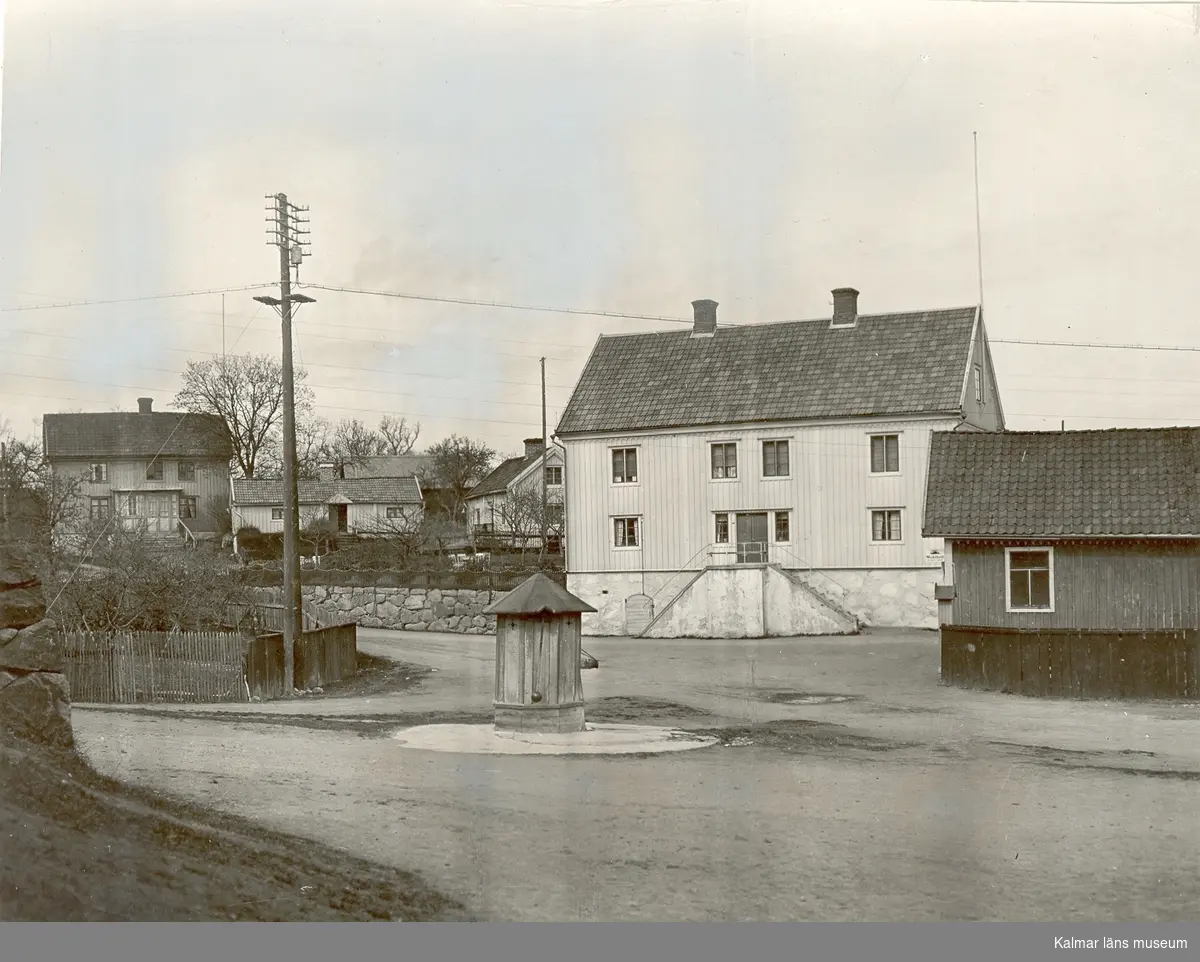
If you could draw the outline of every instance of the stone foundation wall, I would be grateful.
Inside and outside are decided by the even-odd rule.
[[[863,627],[887,627],[937,629],[939,622],[934,586],[941,569],[921,568],[917,569],[855,569],[812,571],[790,570],[788,574],[812,588],[817,595],[856,617]],[[596,614],[586,613],[581,617],[584,636],[623,636],[627,634],[625,623],[625,600],[634,595],[644,594],[653,598],[656,615],[684,588],[697,572],[661,573],[621,572],[568,574],[567,589],[596,608]],[[744,620],[748,626],[761,625],[761,613],[748,611]]]
[[[468,589],[453,589],[386,587],[315,586],[303,586],[304,599],[315,604],[332,615],[354,621],[362,627],[420,631],[453,632],[468,634],[495,634],[495,617],[483,614],[484,609],[499,597],[501,593]]]

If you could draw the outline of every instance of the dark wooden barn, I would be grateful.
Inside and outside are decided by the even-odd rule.
[[[942,679],[945,684],[1031,695],[1084,698],[1196,698],[1200,690],[1200,428],[1171,428],[1057,432],[936,433],[932,436],[923,535],[945,540],[944,576],[936,591],[940,610]]]

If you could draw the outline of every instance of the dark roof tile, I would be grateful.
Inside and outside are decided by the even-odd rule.
[[[43,417],[45,451],[48,460],[71,459],[149,459],[156,456],[227,460],[233,456],[233,449],[222,418],[213,415],[166,412],[142,413],[108,412],[104,413],[48,414]]]

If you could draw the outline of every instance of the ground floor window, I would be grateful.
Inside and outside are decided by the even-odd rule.
[[[387,506],[386,511],[386,517],[390,520],[396,520],[404,517],[404,509],[399,506]]]
[[[179,506],[179,517],[183,519],[194,519],[197,515],[198,499],[194,496],[181,496]]]
[[[1007,606],[1009,611],[1053,611],[1053,553],[1051,548],[1010,548],[1005,550],[1008,573],[1008,593]]]
[[[775,541],[778,543],[786,543],[790,541],[790,513],[786,511],[775,512],[774,518],[775,522]]]
[[[93,520],[106,519],[110,516],[111,510],[111,503],[109,498],[91,498],[89,516]]]
[[[728,544],[730,539],[729,516],[727,513],[719,513],[715,515],[715,543],[722,544]]]
[[[271,508],[271,517],[272,521],[283,521],[283,508]]]
[[[638,547],[640,543],[639,519],[635,517],[614,518],[614,546],[619,548],[630,547]]]
[[[902,540],[901,509],[872,510],[872,541],[877,542],[898,542]]]

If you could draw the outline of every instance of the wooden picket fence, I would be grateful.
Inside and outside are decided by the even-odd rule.
[[[122,704],[243,702],[249,700],[245,669],[246,640],[241,634],[222,632],[129,632],[105,633],[68,632],[60,634],[72,701]]]
[[[196,632],[174,633],[136,632],[101,633],[69,632],[60,635],[72,702],[125,704],[247,702],[253,699],[272,699],[284,696],[284,639],[279,632],[251,637],[241,632]],[[308,691],[353,676],[357,670],[357,625],[350,624],[305,631],[294,642],[294,687]]]

